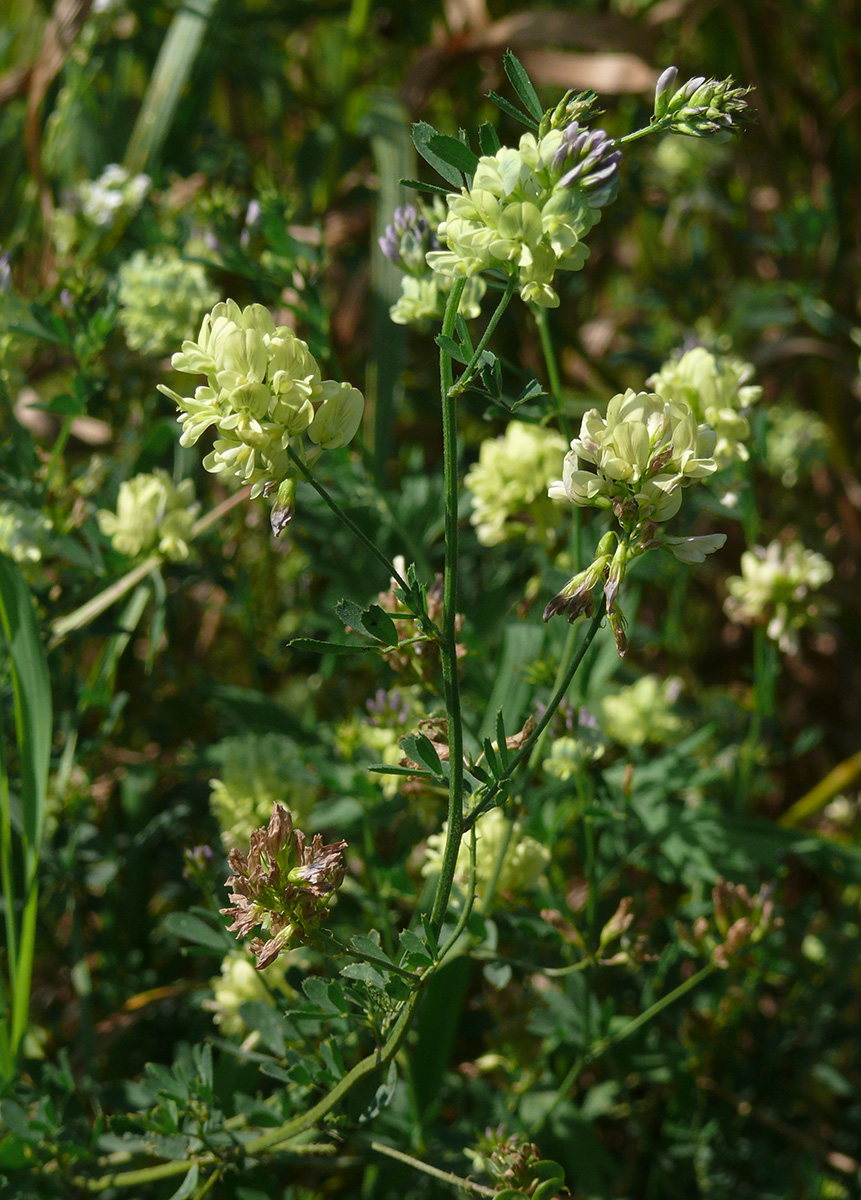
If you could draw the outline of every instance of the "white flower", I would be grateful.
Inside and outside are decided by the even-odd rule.
[[[785,545],[775,540],[767,547],[756,546],[741,555],[741,575],[727,579],[728,596],[724,608],[731,620],[746,624],[766,622],[767,634],[785,654],[797,653],[799,645],[799,631],[806,626],[814,624],[828,607],[815,593],[833,577],[833,567],[823,556],[807,549],[798,540]]]
[[[747,461],[749,454],[746,443],[750,440],[751,432],[745,413],[761,396],[762,388],[748,383],[754,373],[753,366],[734,357],[713,354],[703,347],[697,347],[672,358],[646,382],[664,399],[684,402],[691,408],[698,420],[704,421],[715,431],[716,439],[714,457],[720,469],[736,461]]]
[[[350,385],[321,379],[321,370],[306,344],[287,326],[276,326],[270,312],[259,304],[240,309],[232,299],[218,304],[204,316],[197,341],[186,340],[171,361],[175,370],[190,374],[206,374],[208,387],[198,387],[193,397],[182,396],[162,384],[159,389],[177,404],[183,430],[181,444],[193,445],[207,428],[214,425],[217,433],[212,451],[202,461],[208,472],[229,474],[252,487],[252,498],[277,487],[292,471],[288,447],[305,458],[302,436],[306,430],[315,448],[309,452],[313,459],[320,451],[345,445],[356,434],[365,404],[361,393]]]
[[[192,528],[200,506],[194,501],[193,482],[187,479],[176,486],[166,471],[157,468],[150,474],[140,474],[120,485],[116,513],[101,509],[97,514],[98,524],[103,533],[111,537],[114,549],[133,558],[156,550],[172,561],[182,561],[189,557]]]

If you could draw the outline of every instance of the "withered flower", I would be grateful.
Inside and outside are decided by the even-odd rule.
[[[227,858],[232,872],[226,881],[232,906],[220,911],[233,919],[228,928],[241,940],[259,925],[271,934],[266,941],[256,936],[248,947],[256,957],[258,970],[267,967],[287,945],[307,942],[324,919],[330,895],[342,884],[345,872],[343,853],[347,846],[345,840],[324,845],[320,834],[316,834],[309,845],[303,832],[294,829],[290,812],[276,803],[269,824],[251,832],[248,856],[234,847]]]

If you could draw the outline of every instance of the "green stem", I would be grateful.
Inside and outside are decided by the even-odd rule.
[[[408,1031],[412,1015],[420,994],[418,990],[406,1000],[388,1038],[378,1050],[361,1061],[346,1074],[317,1105],[278,1128],[245,1144],[243,1148],[246,1154],[254,1156],[277,1145],[314,1125],[334,1107],[338,1102],[358,1081],[384,1067],[394,1058]]]
[[[569,672],[574,658],[578,632],[577,628],[574,623],[570,623],[562,656],[559,663],[553,685],[555,695],[562,686]],[[549,722],[547,722],[539,734],[531,750],[528,764],[530,769],[534,769],[542,759],[544,747],[549,733]]]
[[[15,924],[15,899],[11,825],[9,801],[8,778],[5,767],[2,738],[0,736],[0,871],[4,900],[4,921],[6,930],[7,968],[9,979],[9,998],[15,995],[18,956],[17,949],[17,932]]]
[[[562,388],[557,359],[550,332],[548,310],[536,307],[532,309],[538,330],[551,395],[556,404],[555,414],[558,418],[562,433],[568,443],[571,439],[571,431],[562,407]],[[579,519],[579,509],[575,508],[574,515]]]
[[[460,396],[469,386],[475,374],[479,360],[504,312],[513,296],[517,286],[517,280],[509,279],[504,292],[485,330],[463,372],[455,384],[451,384],[451,359],[441,351],[441,369],[444,357],[448,360],[449,380],[448,390],[453,398]],[[456,308],[448,328],[446,326],[451,305],[448,303],[442,332],[451,337],[454,331],[454,320]],[[455,286],[465,284],[464,280],[459,280]],[[462,295],[463,287],[461,286],[457,296]]]
[[[31,847],[25,845],[25,902],[21,922],[17,967],[13,999],[13,1015],[11,1035],[11,1052],[15,1055],[28,1029],[32,970],[35,944],[38,901],[38,852]]]
[[[672,126],[674,122],[674,116],[669,116],[653,122],[647,126],[623,136],[615,140],[616,145],[622,145],[639,139],[649,135],[662,132]]]
[[[74,418],[68,414],[64,419],[55,442],[46,471],[44,486],[44,492],[48,493],[59,462],[69,438]]]
[[[442,866],[431,915],[433,932],[438,935],[443,923],[454,878],[458,853],[463,834],[463,739],[456,644],[457,587],[458,573],[458,491],[456,409],[451,355],[440,349],[440,379],[443,433],[445,507],[445,554],[441,659],[446,706],[450,767],[449,778],[448,821]],[[457,280],[449,293],[441,334],[452,337],[465,280]]]
[[[370,1145],[373,1150],[411,1166],[420,1171],[430,1176],[448,1183],[462,1190],[470,1190],[483,1195],[492,1196],[496,1194],[495,1189],[482,1185],[432,1166],[410,1155],[373,1140]]]
[[[468,883],[466,900],[452,933],[444,945],[440,950],[439,955],[428,974],[439,969],[445,961],[449,953],[456,945],[466,925],[473,908],[476,892],[476,835],[473,827],[470,842],[470,871]]]
[[[162,564],[166,560],[162,554],[152,554],[103,591],[70,614],[53,622],[51,627],[52,637],[48,648],[53,649],[71,632],[88,624],[112,605]],[[246,488],[230,497],[195,523],[191,532],[192,539],[197,537],[238,504],[248,498],[250,489]]]
[[[607,1049],[630,1036],[650,1021],[662,1011],[695,987],[718,968],[712,963],[708,963],[692,976],[630,1021],[617,1032],[602,1039],[593,1047],[578,1058],[569,1070],[556,1092],[555,1096],[538,1121],[529,1131],[531,1138],[538,1134],[555,1108],[567,1096],[584,1066],[588,1065],[605,1053]]]
[[[314,1125],[332,1109],[357,1082],[388,1064],[397,1053],[409,1029],[412,1014],[418,1000],[419,992],[415,992],[404,1004],[387,1039],[379,1049],[358,1063],[312,1108],[264,1135],[245,1143],[242,1147],[243,1155],[254,1156],[272,1149]],[[131,1187],[186,1173],[194,1160],[200,1165],[208,1165],[217,1161],[213,1155],[201,1155],[193,1159],[177,1160],[135,1170],[116,1173],[96,1179],[77,1178],[73,1182],[78,1189],[89,1192],[98,1192],[112,1188]]]
[[[331,495],[323,485],[318,482],[301,458],[288,446],[287,453],[304,478],[321,497],[330,509],[338,518],[386,569],[389,575],[408,597],[411,593],[411,587],[401,576],[390,559],[379,548],[361,529]],[[420,623],[423,630],[430,636],[436,639],[440,636],[440,632],[424,611],[411,606],[413,613]]]
[[[530,757],[532,752],[565,696],[583,659],[599,629],[605,614],[605,599],[602,595],[582,643],[553,694],[543,715],[528,739],[495,781],[487,790],[470,815],[467,824],[471,827],[479,816],[493,807],[493,800],[504,782],[514,774]]]

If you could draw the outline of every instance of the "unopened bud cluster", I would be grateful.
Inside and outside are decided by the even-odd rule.
[[[389,310],[393,323],[414,326],[421,329],[442,317],[447,296],[455,280],[433,272],[426,261],[427,252],[441,249],[437,231],[446,209],[439,198],[432,206],[419,202],[398,207],[379,242],[383,254],[405,272],[401,282],[401,295]],[[482,278],[469,279],[459,304],[459,311],[467,320],[478,317],[486,286]]]
[[[621,153],[602,130],[586,130],[575,119],[563,129],[552,128],[538,139],[529,132],[521,138],[518,148],[503,147],[494,154],[480,157],[471,185],[448,196],[448,213],[436,232],[446,249],[428,252],[427,260],[433,270],[445,276],[469,278],[494,268],[517,280],[523,300],[545,307],[557,307],[561,301],[553,285],[556,270],[580,270],[589,254],[583,239],[600,218],[601,208],[616,197]]]
[[[282,950],[309,940],[320,925],[326,913],[331,895],[342,883],[345,872],[343,852],[348,844],[344,841],[324,845],[318,833],[309,844],[304,834],[294,827],[290,813],[277,803],[268,826],[252,831],[248,855],[235,848],[230,851],[228,860],[232,873],[226,882],[232,906],[220,911],[233,919],[228,928],[241,940],[259,926],[268,931],[268,939],[255,938],[248,944],[260,970],[274,961]]]
[[[288,446],[310,463],[324,450],[345,446],[357,432],[365,404],[361,393],[349,384],[322,379],[320,368],[307,346],[288,326],[277,326],[268,310],[257,303],[241,309],[232,299],[218,304],[205,316],[196,342],[187,340],[171,359],[174,370],[193,375],[206,374],[208,385],[198,387],[193,396],[182,396],[162,384],[159,389],[177,404],[183,430],[180,441],[184,446],[194,445],[207,428],[214,426],[217,434],[212,451],[202,462],[207,471],[226,474],[252,486],[252,497],[271,491],[293,474]],[[306,433],[313,446],[306,450],[302,438]]]
[[[728,595],[724,608],[732,621],[747,624],[765,624],[768,637],[776,642],[783,653],[794,654],[799,650],[799,630],[816,623],[827,606],[816,593],[833,577],[833,567],[823,556],[807,549],[798,540],[784,545],[776,540],[766,547],[755,546],[741,555],[741,575],[731,577],[727,582]]]
[[[692,78],[676,89],[678,68],[671,66],[662,73],[656,84],[653,124],[660,123],[665,130],[696,136],[705,136],[729,133],[735,121],[748,107],[744,98],[751,89],[735,87],[731,77],[720,81],[703,77]]]
[[[766,884],[752,897],[744,884],[732,884],[720,878],[712,890],[713,920],[701,915],[692,926],[693,944],[698,951],[707,955],[716,966],[726,969],[746,950],[760,942],[771,930],[781,927],[782,921],[776,914],[771,890]]]

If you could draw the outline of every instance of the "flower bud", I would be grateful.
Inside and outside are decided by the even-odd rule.
[[[654,119],[658,120],[665,115],[668,107],[670,95],[674,86],[678,73],[678,68],[671,66],[664,70],[657,82],[655,92]]]

